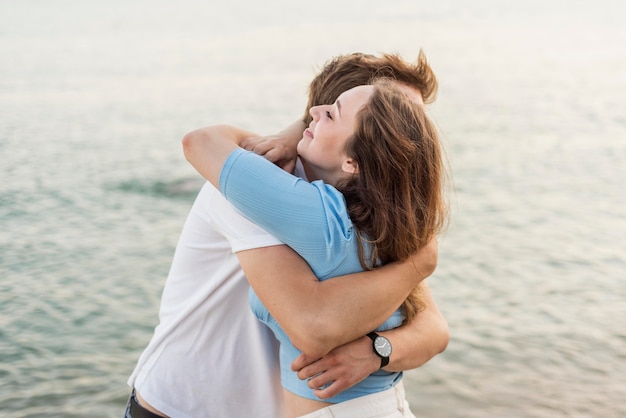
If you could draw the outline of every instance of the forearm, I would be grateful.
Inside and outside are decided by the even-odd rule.
[[[446,349],[450,336],[447,322],[440,311],[430,292],[425,281],[423,285],[423,294],[427,307],[416,316],[410,324],[388,331],[379,333],[391,341],[393,349],[389,364],[384,368],[388,371],[400,371],[413,369],[421,366]]]
[[[238,257],[249,282],[264,305],[285,331],[294,345],[304,352],[314,357],[321,357],[334,348],[359,337],[374,329],[394,312],[410,291],[411,286],[407,284],[403,287],[399,282],[388,288],[384,286],[384,276],[379,270],[366,275],[360,273],[319,282],[310,269],[307,263],[287,246],[275,246],[239,252]],[[386,271],[394,272],[392,265]]]
[[[299,330],[303,338],[308,338],[312,344],[319,343],[319,354],[325,354],[334,348],[354,340],[375,329],[394,313],[405,299],[412,289],[412,283],[399,279],[389,279],[394,276],[400,277],[403,266],[399,264],[388,265],[385,269],[344,276],[317,283],[314,293],[302,294],[303,298],[315,301],[308,306],[309,319],[306,323],[314,325]],[[322,335],[323,339],[318,338]]]
[[[308,380],[308,386],[315,389],[315,395],[323,399],[331,397],[359,382],[380,368],[381,360],[375,353],[372,346],[372,340],[365,335],[349,343],[334,349],[327,355],[322,358],[314,357],[303,354],[292,363],[292,370],[297,371],[299,379]],[[378,333],[390,339],[393,349],[389,363],[383,370],[397,372],[416,368],[424,364],[446,348],[449,340],[448,326],[424,282],[424,296],[429,306],[417,315],[415,319],[410,324],[388,331]]]
[[[328,314],[317,316],[318,332],[323,329],[327,340],[324,348],[331,349],[352,341],[375,329],[393,314],[404,301],[410,292],[425,279],[433,273],[436,267],[438,252],[437,243],[434,239],[431,243],[405,261],[388,264],[375,270],[358,273],[322,282],[319,291],[324,299],[314,309],[319,309]],[[442,330],[442,320],[447,330],[447,325],[430,294],[428,288],[424,284],[424,300],[428,306],[422,313],[419,321],[415,320],[411,323],[414,331],[425,334],[426,338],[439,336],[428,345],[434,350],[441,346],[443,337],[439,334]],[[416,338],[413,331],[400,331],[394,338],[411,338],[415,344],[423,344],[422,338]],[[315,334],[310,333],[309,338],[315,338]],[[336,318],[343,318],[339,322]],[[429,358],[437,354],[433,353]],[[434,324],[435,319],[438,323]]]
[[[393,263],[372,271],[353,274],[319,282],[313,274],[306,262],[287,246],[277,246],[239,252],[238,257],[251,285],[263,303],[285,331],[296,347],[313,357],[321,357],[332,349],[363,336],[380,325],[400,306],[408,294],[419,282],[432,273],[436,264],[436,244],[417,254],[414,262]],[[421,273],[415,270],[420,267]]]

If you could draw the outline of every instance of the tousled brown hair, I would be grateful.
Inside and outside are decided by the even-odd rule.
[[[409,63],[396,54],[384,54],[380,56],[360,53],[347,54],[336,57],[327,62],[309,86],[309,99],[303,119],[308,126],[311,120],[309,109],[314,106],[334,103],[340,94],[356,86],[370,84],[374,80],[380,78],[392,79],[416,89],[420,91],[425,104],[433,102],[436,98],[438,86],[437,79],[425,56],[424,52],[420,50],[416,63]]]
[[[337,187],[345,197],[350,217],[358,233],[361,265],[366,269],[393,261],[404,260],[430,242],[442,230],[447,218],[447,207],[443,192],[445,171],[441,146],[436,128],[423,109],[399,89],[396,83],[383,79],[374,82],[374,92],[369,101],[358,113],[354,134],[347,140],[345,152],[347,156],[355,160],[358,166],[357,174],[338,183]],[[404,302],[403,307],[407,322],[411,320],[424,306],[418,286]]]

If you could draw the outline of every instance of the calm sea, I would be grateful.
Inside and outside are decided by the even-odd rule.
[[[417,417],[626,417],[626,48],[625,5],[621,0],[504,2],[495,0],[422,2],[414,1],[282,1],[118,0],[100,1],[60,0],[0,0],[0,417],[120,417],[129,392],[125,382],[156,323],[160,295],[180,229],[201,182],[182,156],[180,139],[188,130],[211,123],[233,122],[264,133],[275,132],[301,114],[308,81],[329,57],[348,52],[398,52],[412,60],[423,47],[440,79],[440,94],[431,111],[443,134],[454,181],[453,222],[440,244],[440,265],[429,282],[453,333],[448,349],[425,366],[405,374],[409,400]]]

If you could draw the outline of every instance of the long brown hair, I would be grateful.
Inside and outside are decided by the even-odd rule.
[[[362,266],[367,269],[393,261],[404,260],[429,243],[442,229],[447,219],[447,206],[444,198],[443,189],[445,171],[441,146],[436,128],[425,112],[423,106],[418,105],[398,89],[397,85],[387,79],[374,82],[375,89],[368,103],[359,111],[354,134],[347,142],[345,151],[347,156],[354,159],[358,166],[358,172],[350,178],[339,183],[337,187],[345,196],[350,217],[358,233],[360,244],[359,255]],[[424,307],[418,286],[402,305],[408,322]]]

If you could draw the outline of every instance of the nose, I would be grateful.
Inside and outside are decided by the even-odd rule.
[[[316,106],[314,106],[310,108],[309,112],[311,116],[315,121],[319,120],[322,106],[320,105]]]

